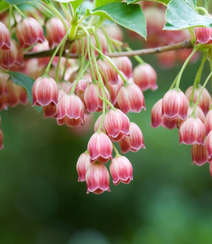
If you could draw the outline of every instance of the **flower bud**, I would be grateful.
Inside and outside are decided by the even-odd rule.
[[[204,139],[206,134],[206,130],[204,125],[202,121],[199,118],[195,117],[189,117],[189,118],[182,122],[179,128],[180,144],[182,143],[187,144],[204,144]]]
[[[174,89],[167,91],[162,100],[162,115],[169,119],[180,118],[183,120],[187,118],[187,112],[189,104],[189,103],[186,97],[183,92],[179,89]]]
[[[206,130],[207,135],[212,129],[212,110],[210,110],[207,114],[205,118],[204,125],[205,123]]]
[[[112,161],[110,165],[110,172],[113,179],[113,183],[114,185],[118,185],[121,182],[125,184],[129,184],[132,179],[133,181],[133,169],[132,165],[128,159],[126,157],[122,156],[119,155],[112,159]]]
[[[136,85],[132,83],[128,84],[121,87],[121,89],[120,89],[117,97],[117,101],[120,108],[125,114],[129,112],[130,111],[139,113],[142,109],[146,110],[145,105],[144,97],[142,92],[137,85]]]
[[[61,125],[65,123],[70,127],[73,126],[79,126],[80,124],[84,124],[84,114],[85,108],[84,104],[78,96],[74,94],[70,94],[72,95],[64,95],[59,102],[57,108],[57,121],[58,125]]]
[[[211,37],[211,32],[210,28],[202,27],[196,27],[195,29],[196,41],[197,45],[199,43],[204,44],[208,43],[212,38]]]
[[[1,22],[0,23],[0,50],[7,50],[11,48],[10,39],[10,35],[9,31],[5,25]]]
[[[206,147],[208,152],[208,158],[211,158],[212,154],[212,131],[210,131],[206,139],[205,144]]]
[[[19,42],[21,48],[26,48],[37,43],[42,43],[44,42],[43,29],[39,22],[33,18],[29,17],[30,18],[25,18],[17,24],[16,31],[16,35]]]
[[[103,163],[107,163],[109,159],[112,159],[112,155],[113,147],[112,143],[108,136],[102,132],[95,132],[90,139],[88,143],[88,150],[91,160],[91,162],[97,161]]]
[[[120,110],[118,109],[113,110],[111,109],[107,112],[105,116],[103,125],[106,132],[106,133],[112,141],[119,141],[125,136],[129,136],[130,132],[129,130],[130,124],[129,118]]]
[[[23,66],[24,65],[23,56],[23,50],[19,48],[18,44],[14,41],[16,40],[11,40],[11,49],[4,51],[0,50],[0,64],[3,68],[7,69],[10,68],[15,65],[15,64],[19,66]]]
[[[96,194],[100,194],[104,192],[105,191],[110,191],[110,176],[108,171],[106,167],[100,163],[96,162],[92,164],[91,165],[88,170],[85,177],[86,178],[87,192],[87,193],[92,192]]]
[[[157,79],[157,75],[155,71],[152,66],[146,63],[145,64],[141,64],[135,67],[133,74],[134,81],[137,86],[143,91],[148,90],[146,89],[156,90],[158,87],[156,83]]]
[[[78,182],[82,182],[86,180],[85,177],[88,170],[91,165],[90,157],[88,153],[87,152],[83,152],[85,153],[82,153],[78,159],[76,166],[77,171],[78,175]]]
[[[113,60],[116,65],[118,69],[118,70],[122,71],[127,78],[128,78],[132,77],[133,73],[132,72],[132,64],[131,60],[127,57],[117,57],[119,58],[114,58]]]
[[[87,87],[84,94],[84,101],[86,105],[87,110],[90,114],[91,113],[98,111],[96,112],[101,112],[103,107],[103,103],[101,99],[99,98],[98,94],[98,92],[100,96],[102,96],[102,92],[100,88],[98,88],[98,84],[90,83]],[[105,87],[105,91],[107,99],[110,100],[109,97],[110,97],[109,94],[108,90]]]
[[[36,79],[33,85],[32,92],[33,97],[33,101],[32,105],[41,106],[46,106],[50,104],[54,104],[56,105],[58,101],[58,89],[57,84],[54,79],[53,79],[49,77],[38,77],[40,78]]]
[[[130,123],[130,135],[129,137],[125,136],[119,143],[121,149],[121,153],[125,153],[129,151],[131,151],[136,152],[142,148],[146,149],[145,148],[142,131],[140,129],[135,123],[131,122]]]
[[[52,46],[58,45],[59,44],[66,34],[66,30],[64,25],[60,19],[58,18],[50,18],[46,23],[47,40],[49,41],[49,45]]]
[[[200,99],[198,103],[198,106],[201,108],[205,115],[208,113],[210,106],[211,102],[211,98],[209,93],[206,88],[204,88],[202,93],[200,97]],[[197,99],[202,88],[201,85],[200,87],[195,89],[193,99],[193,101],[191,102],[196,103]],[[190,101],[192,93],[193,88],[192,86],[190,87],[186,90],[185,94],[188,100]]]
[[[160,126],[162,122],[162,99],[161,99],[157,101],[154,105],[151,112],[151,126],[154,128],[156,128]]]
[[[208,153],[205,145],[203,145],[193,144],[191,149],[192,155],[192,164],[196,164],[196,165],[200,166],[204,164],[208,161]]]

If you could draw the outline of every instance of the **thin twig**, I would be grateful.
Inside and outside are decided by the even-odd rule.
[[[143,49],[138,50],[121,52],[115,53],[108,53],[107,56],[112,58],[126,56],[130,57],[131,56],[140,55],[138,56],[144,55],[155,54],[165,52],[182,49],[189,49],[193,48],[193,46],[191,40],[185,40],[185,41],[175,44],[171,45],[153,48]],[[24,54],[24,59],[39,58],[51,56],[54,52],[55,49],[56,48],[45,51],[37,52],[28,52]],[[80,57],[76,54],[69,54],[69,58],[76,59]],[[67,48],[69,47],[70,43],[71,42],[67,42],[66,47]],[[64,51],[63,56],[67,57],[67,55]],[[58,54],[56,55],[59,55],[59,51]]]

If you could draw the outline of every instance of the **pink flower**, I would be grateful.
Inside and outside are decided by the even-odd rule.
[[[210,110],[207,114],[205,118],[204,125],[205,123],[206,130],[207,135],[212,129],[212,110]]]
[[[162,122],[162,99],[161,99],[157,101],[154,105],[151,112],[151,126],[154,128],[156,128],[160,126]]]
[[[202,27],[196,27],[195,30],[196,39],[196,43],[199,43],[204,44],[209,43],[212,38],[211,35],[211,30],[210,28]]]
[[[146,89],[156,90],[158,87],[156,83],[157,81],[157,75],[155,71],[152,66],[146,63],[145,64],[141,64],[135,67],[133,74],[134,81],[137,86],[143,91],[148,90]]]
[[[180,144],[182,143],[187,144],[204,144],[204,139],[206,134],[206,130],[204,125],[200,119],[196,117],[189,117],[189,118],[182,122],[179,128]]]
[[[91,165],[86,173],[86,177],[85,175],[87,188],[87,193],[92,192],[96,194],[100,194],[104,192],[105,191],[110,191],[110,177],[109,173],[107,169],[103,164],[96,162],[92,164]]]
[[[79,126],[80,124],[84,124],[84,114],[85,108],[84,104],[78,96],[74,94],[70,94],[72,95],[64,95],[61,99],[58,104],[57,113],[57,121],[58,125],[61,125],[65,123],[70,127],[73,126]]]
[[[88,170],[91,165],[90,157],[88,153],[87,152],[83,152],[85,153],[82,153],[78,159],[76,166],[77,171],[78,175],[78,182],[82,182],[86,180],[85,177]]]
[[[189,104],[189,103],[186,97],[183,92],[179,89],[174,89],[167,91],[162,100],[162,115],[169,119],[180,118],[183,120],[187,118],[187,112]]]
[[[54,104],[56,105],[58,101],[58,89],[57,84],[54,79],[53,79],[49,77],[38,77],[40,78],[36,79],[33,85],[32,92],[33,97],[33,101],[32,105],[41,106],[46,106],[50,104]]]
[[[9,31],[5,25],[1,22],[0,23],[0,50],[7,50],[11,48],[10,39],[10,35]]]
[[[138,113],[143,109],[146,110],[145,105],[144,97],[142,92],[137,85],[136,85],[132,83],[129,83],[125,85],[120,88],[117,98],[117,101],[120,108],[125,114],[129,112],[130,111]]]
[[[114,185],[118,185],[121,182],[125,184],[129,184],[132,179],[133,181],[133,168],[130,162],[126,157],[122,156],[119,155],[114,158],[113,159],[110,165],[110,172],[113,179],[113,183]]]
[[[129,137],[125,136],[120,142],[119,140],[119,144],[121,148],[121,153],[125,153],[129,151],[131,151],[136,152],[142,148],[146,149],[145,148],[144,141],[142,132],[138,126],[135,123],[131,122],[130,123],[130,135]]]
[[[119,58],[114,58],[113,60],[117,67],[119,71],[122,71],[127,78],[128,78],[132,77],[133,73],[132,72],[132,64],[131,60],[127,57],[117,57]]]
[[[191,149],[192,153],[192,163],[197,165],[200,166],[204,164],[208,161],[208,153],[205,145],[199,144],[201,145],[197,144],[193,144]]]
[[[212,155],[212,131],[210,131],[206,139],[205,144],[206,147],[208,152],[208,158],[210,159]]]
[[[90,139],[88,143],[88,150],[91,160],[91,162],[97,161],[103,163],[107,163],[108,159],[112,159],[112,154],[113,148],[112,143],[108,136],[102,132],[95,132]]]
[[[24,18],[22,21],[17,24],[16,30],[16,34],[18,41],[19,39],[20,47],[22,48],[26,48],[37,43],[42,43],[44,42],[43,29],[41,25],[33,18],[29,17],[28,19]]]

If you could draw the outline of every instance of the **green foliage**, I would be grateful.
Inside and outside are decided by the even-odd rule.
[[[4,1],[0,1],[0,13],[4,12],[7,8],[8,10],[9,4],[8,3]]]
[[[78,1],[74,1],[70,2],[75,12],[76,12],[77,8],[83,3],[83,0],[76,0]]]
[[[87,10],[87,14],[98,15],[103,18],[106,18],[113,21],[118,24],[137,33],[146,39],[146,21],[142,10],[139,5],[135,4],[136,5],[127,5],[127,3],[124,3],[114,2],[99,7],[91,11]]]
[[[30,102],[32,103],[32,87],[34,83],[34,79],[22,73],[9,71],[8,74],[9,74],[11,78],[14,83],[23,87],[27,92],[28,97]],[[37,111],[39,112],[43,109],[40,107],[34,106]]]
[[[7,2],[12,5],[15,5],[26,2],[30,2],[31,1],[32,3],[32,0],[4,0]]]
[[[169,0],[147,0],[145,1],[150,1],[154,2],[152,1],[156,2],[161,3],[165,5],[166,5],[171,1]],[[130,4],[138,2],[140,2],[140,0],[127,0],[127,3]]]
[[[212,27],[212,20],[205,16],[197,14],[194,9],[196,2],[197,1],[187,0],[186,1],[186,2],[182,0],[171,0],[169,4],[167,6],[166,19],[167,23],[165,25],[164,29],[167,30],[179,30],[193,27],[198,26],[208,27]]]
[[[120,2],[123,0],[96,0],[95,3],[95,8],[105,5],[109,3],[116,2]]]

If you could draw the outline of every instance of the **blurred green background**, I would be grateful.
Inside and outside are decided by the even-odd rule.
[[[151,109],[155,102],[161,98],[170,86],[181,66],[177,65],[172,69],[165,70],[161,69],[153,55],[143,58],[157,70],[159,88],[156,92],[148,91],[144,93],[147,110],[137,114],[129,114],[130,120],[136,122],[142,130],[146,149],[142,149],[136,153],[127,153],[126,155],[133,164],[134,174],[134,180],[128,185],[121,184],[115,187],[111,184],[111,193],[107,192],[100,195],[86,194],[86,184],[77,182],[76,162],[80,154],[86,150],[88,140],[93,133],[93,121],[89,130],[81,136],[66,126],[58,126],[53,119],[43,120],[43,113],[38,114],[30,105],[25,107],[21,106],[1,112],[2,122],[2,130],[4,134],[4,148],[0,153],[0,244],[7,244],[132,244],[149,243],[164,244],[211,243],[212,217],[212,183],[207,164],[200,167],[191,164],[191,146],[179,145],[178,129],[170,131],[161,127],[154,129],[150,127]],[[188,86],[192,85],[199,62],[187,67],[181,81],[181,87],[184,92]],[[131,47],[135,49],[140,47],[140,43],[133,41]],[[203,74],[204,79],[208,74],[209,70],[207,66]]]

